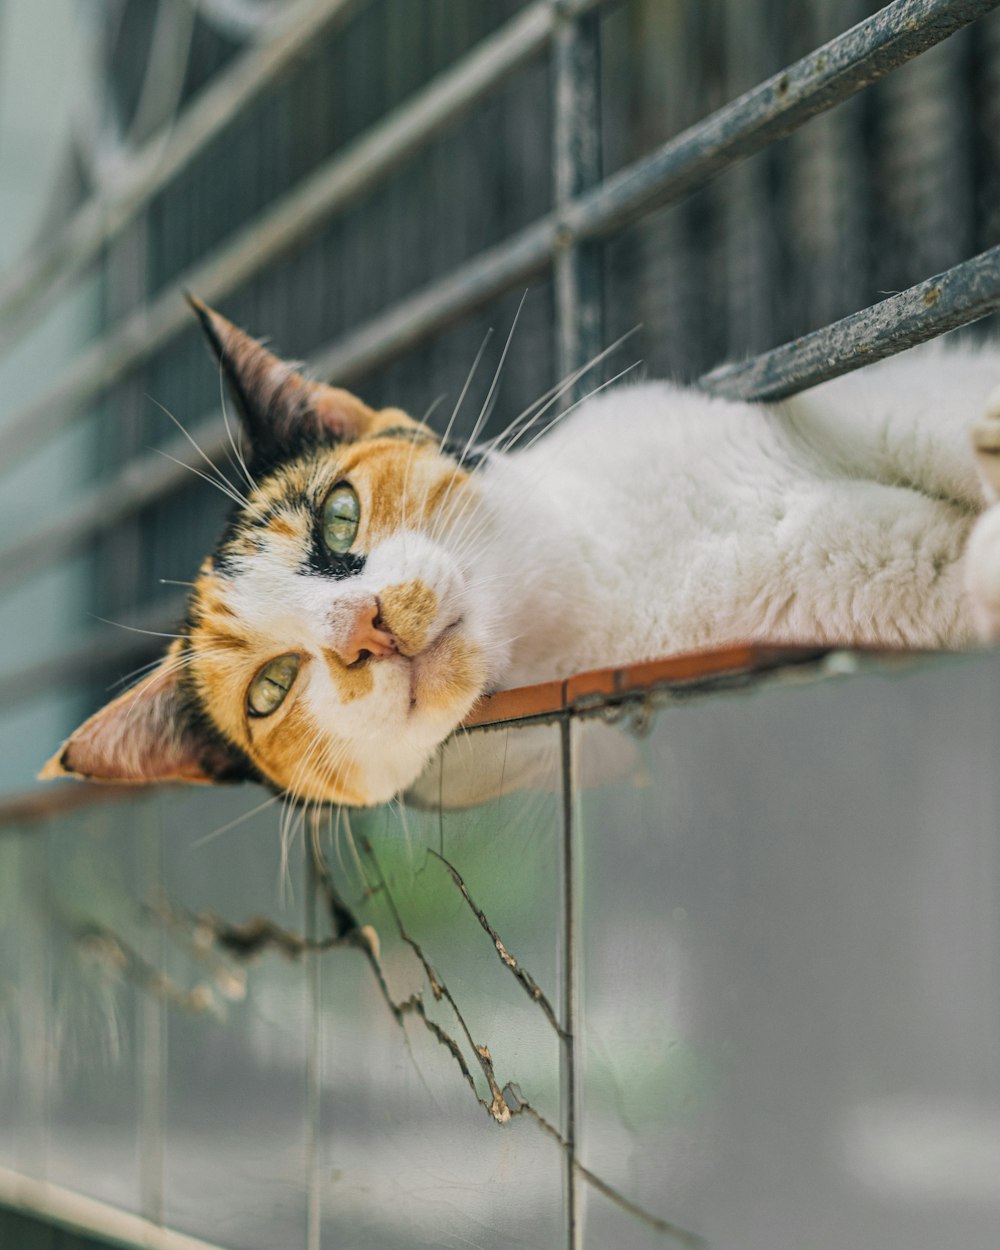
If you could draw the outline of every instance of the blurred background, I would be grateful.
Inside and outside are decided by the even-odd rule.
[[[546,271],[473,292],[375,349],[359,332],[383,330],[395,306],[535,221],[554,204],[551,71],[543,40],[486,63],[463,103],[389,157],[365,143],[372,127],[421,129],[414,101],[485,38],[503,40],[531,6],[508,0],[4,0],[0,6],[0,463],[0,608],[7,670],[0,685],[0,787],[20,789],[74,723],[160,644],[133,629],[171,630],[183,589],[220,527],[225,498],[152,450],[159,448],[197,465],[167,412],[210,443],[219,384],[180,295],[189,286],[284,354],[334,371],[373,403],[394,403],[444,424],[488,328],[496,331],[456,427],[462,434],[476,419],[520,298],[528,293],[487,430],[497,430],[557,380],[552,283]],[[641,326],[592,383],[638,361],[648,374],[692,379],[714,364],[769,347],[907,286],[998,241],[1000,23],[988,17],[714,182],[678,207],[652,214],[598,246],[604,316],[591,341],[602,346]],[[600,168],[609,175],[879,6],[863,0],[626,0],[600,10]]]

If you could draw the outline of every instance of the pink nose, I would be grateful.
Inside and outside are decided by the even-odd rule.
[[[391,631],[386,628],[381,618],[381,606],[377,598],[373,596],[358,609],[343,641],[336,649],[339,656],[347,666],[370,657],[380,658],[393,654],[397,649],[396,641]]]

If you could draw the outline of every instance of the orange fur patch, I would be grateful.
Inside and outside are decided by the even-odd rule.
[[[370,662],[364,662],[347,667],[339,656],[332,650],[324,649],[323,654],[341,700],[345,705],[370,693],[374,685],[374,678]]]
[[[457,634],[449,633],[433,649],[432,664],[421,671],[417,694],[421,706],[436,711],[448,710],[461,700],[469,698],[471,692],[480,689],[484,676],[481,657],[477,649]]]
[[[383,620],[398,640],[401,653],[405,655],[418,654],[423,648],[437,612],[438,598],[434,591],[417,578],[383,588],[379,593]]]

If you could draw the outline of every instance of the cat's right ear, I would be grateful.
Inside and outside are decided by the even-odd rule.
[[[347,390],[307,380],[292,364],[282,360],[189,292],[187,298],[198,319],[209,345],[222,370],[253,455],[268,459],[294,452],[305,442],[313,444],[353,440],[375,432],[383,422],[380,414]]]
[[[177,652],[169,653],[151,674],[89,718],[69,738],[38,774],[41,781],[67,776],[93,781],[144,784],[172,781],[203,783],[244,779],[253,775],[243,757],[205,730],[189,723],[179,695]]]

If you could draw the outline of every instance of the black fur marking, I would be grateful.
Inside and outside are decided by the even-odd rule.
[[[366,558],[364,554],[351,552],[336,554],[329,551],[323,539],[323,523],[320,511],[316,510],[314,517],[312,542],[300,565],[300,570],[305,573],[329,577],[339,581],[358,574],[365,568]]]
[[[217,727],[200,699],[189,670],[185,667],[178,684],[181,731],[198,744],[197,756],[200,764],[207,776],[220,783],[251,781],[260,783],[266,780],[241,748],[228,740]],[[190,649],[187,643],[185,653]]]
[[[465,449],[465,444],[450,439],[440,444],[440,450],[442,454],[452,459],[464,469],[473,471],[481,465],[489,454],[489,449],[482,446]]]

